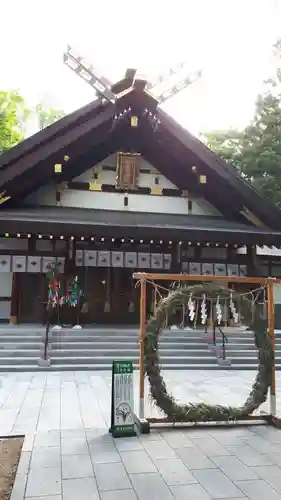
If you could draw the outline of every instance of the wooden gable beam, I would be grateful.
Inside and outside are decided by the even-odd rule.
[[[82,174],[102,161],[108,156],[118,150],[120,143],[120,138],[118,133],[116,133],[111,136],[109,140],[102,137],[99,143],[83,154],[76,157],[69,161],[67,165],[67,168],[63,169],[58,179],[59,185],[66,184],[74,178]],[[32,181],[25,182],[24,180],[16,185],[17,189],[13,191],[13,197],[5,203],[5,209],[10,207],[21,206],[21,201],[33,192],[39,189],[43,185],[45,185],[53,179],[54,179],[51,174],[47,176],[38,175],[32,177]],[[0,200],[0,206],[1,204],[1,198]]]
[[[223,184],[228,187],[225,192],[227,202],[231,197],[232,204],[235,198],[240,207],[236,207],[238,211],[243,203],[247,203],[251,212],[256,214],[256,217],[264,221],[264,224],[276,230],[281,229],[281,211],[273,204],[269,200],[265,199],[246,181],[241,177],[234,167],[232,167],[224,162],[214,153],[210,150],[199,140],[193,136],[185,129],[175,122],[176,121],[161,109],[158,109],[158,117],[161,123],[160,128],[164,128],[170,136],[171,142],[180,156],[184,156],[187,150],[191,150],[206,166],[208,170],[218,176]],[[221,191],[221,186],[218,182],[218,192]]]
[[[89,119],[97,116],[102,111],[100,110],[110,106],[108,103],[103,104],[101,99],[98,99],[67,115],[51,125],[31,136],[9,150],[0,155],[0,169],[9,167],[13,163],[18,161],[26,155],[37,150],[42,146],[47,143],[55,137],[75,127]]]
[[[37,174],[43,181],[44,177],[44,169],[47,169],[50,173],[53,172],[54,165],[67,153],[70,158],[77,156],[77,152],[82,151],[95,141],[99,142],[102,136],[107,134],[106,128],[110,123],[112,116],[111,110],[108,110],[99,116],[81,125],[75,129],[68,132],[62,137],[58,137],[35,152],[27,155],[4,171],[0,178],[1,182],[0,189],[6,192],[6,196],[13,196],[13,192],[19,192],[23,184],[28,185],[33,183],[33,176]]]
[[[245,206],[243,205],[242,209],[240,211],[241,215],[254,225],[254,226],[259,227],[267,227],[262,221]]]

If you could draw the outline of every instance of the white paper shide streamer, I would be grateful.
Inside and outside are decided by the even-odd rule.
[[[220,324],[221,324],[222,319],[223,315],[222,308],[220,303],[220,299],[218,295],[216,302],[216,311],[217,323]]]
[[[207,320],[207,314],[206,297],[204,293],[203,298],[201,305],[201,324],[205,324]]]
[[[231,312],[235,323],[238,323],[239,321],[239,315],[237,311],[236,312],[236,308],[235,305],[233,301],[233,297],[231,293],[230,300],[230,310]]]
[[[188,306],[189,316],[190,320],[193,321],[195,317],[195,306],[196,308],[195,300],[192,300],[192,294],[190,294],[188,302]]]

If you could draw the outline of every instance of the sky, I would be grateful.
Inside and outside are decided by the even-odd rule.
[[[168,112],[185,127],[197,135],[202,131],[246,126],[253,114],[255,97],[262,88],[262,80],[269,75],[272,67],[271,47],[281,32],[281,0],[144,0],[137,2],[126,0],[99,2],[95,0],[49,0],[43,3],[36,0],[2,0],[0,40],[1,53],[0,90],[18,89],[31,107],[41,101],[70,113],[94,98],[93,89],[63,64],[62,55],[68,43],[88,58],[97,70],[114,81],[122,77],[127,67],[134,67],[151,79],[178,62],[187,61],[191,69],[203,69],[202,78],[163,105]]]

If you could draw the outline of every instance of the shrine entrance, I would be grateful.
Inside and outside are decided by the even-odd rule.
[[[80,320],[81,324],[118,325],[134,325],[139,323],[139,308],[138,291],[135,287],[135,283],[132,277],[132,270],[123,268],[113,268],[85,267],[82,272],[80,281],[84,294],[84,303],[82,307]]]
[[[47,288],[45,276],[40,273],[29,273],[17,273],[17,285],[18,295],[17,299],[18,305],[18,317],[19,323],[42,323],[44,320],[44,304],[47,300]]]

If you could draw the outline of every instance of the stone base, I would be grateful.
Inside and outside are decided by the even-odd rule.
[[[49,367],[51,365],[51,361],[50,359],[46,359],[46,360],[41,358],[41,359],[38,360],[38,366],[45,367]]]
[[[150,432],[150,425],[148,421],[144,418],[145,419],[140,419],[135,413],[135,424],[140,434],[149,434]]]
[[[225,359],[219,358],[217,359],[218,363],[218,366],[227,367],[231,366],[231,360],[229,359]]]
[[[114,425],[112,429],[111,427],[109,431],[111,433],[112,437],[116,438],[120,438],[124,437],[128,438],[129,437],[133,437],[137,436],[136,429],[135,431],[134,427],[131,429],[119,431],[118,430]]]
[[[18,324],[18,320],[17,316],[10,316],[9,319],[9,324],[14,325]]]

